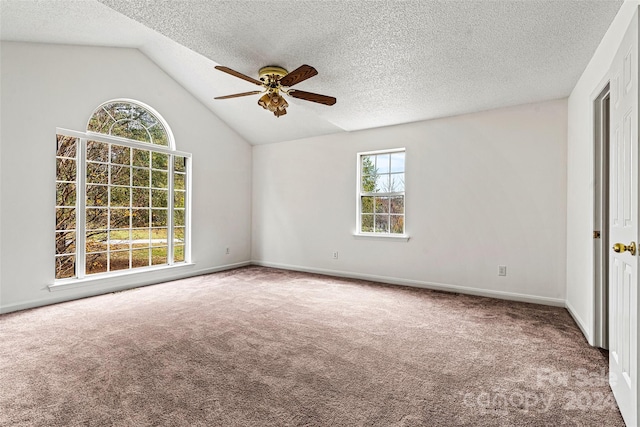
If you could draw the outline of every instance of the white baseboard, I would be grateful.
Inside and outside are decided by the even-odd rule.
[[[546,305],[552,306],[565,307],[565,300],[563,299],[545,297],[500,291],[480,289],[454,285],[391,277],[333,270],[307,267],[276,263],[253,260],[251,264],[255,265],[297,271],[340,277],[365,280],[389,284],[403,285],[407,286],[459,293],[515,301]]]
[[[592,337],[586,324],[582,319],[577,313],[575,309],[567,299],[565,302],[565,307],[576,323],[580,329],[587,340],[589,344],[593,346]]]
[[[161,283],[197,276],[204,275],[251,265],[250,260],[236,263],[195,270],[191,270],[168,277],[161,278],[157,278],[150,280],[143,280],[134,284],[121,285],[115,284],[91,288],[91,285],[74,289],[85,291],[78,295],[69,295],[68,293],[56,292],[50,294],[57,296],[5,305],[0,305],[0,314],[8,313],[57,303],[94,296]]]

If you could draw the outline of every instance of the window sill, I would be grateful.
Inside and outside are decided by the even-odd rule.
[[[196,263],[179,263],[181,264],[157,266],[145,268],[141,268],[133,270],[125,270],[116,272],[96,274],[80,279],[75,278],[58,280],[48,286],[49,291],[51,292],[85,287],[89,285],[108,285],[119,282],[123,278],[141,275],[154,272],[168,270],[181,269],[194,266]]]
[[[411,237],[407,235],[389,234],[378,234],[370,233],[372,234],[364,233],[354,233],[353,235],[355,239],[374,240],[385,240],[398,241],[407,242]]]

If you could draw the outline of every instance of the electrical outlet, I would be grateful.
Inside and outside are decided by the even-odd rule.
[[[334,251],[332,255],[333,260],[334,259],[338,259],[338,251]]]
[[[225,252],[227,255],[230,254],[230,249],[231,248],[227,247]]]
[[[507,267],[504,265],[499,265],[498,268],[498,276],[506,276],[507,274]]]

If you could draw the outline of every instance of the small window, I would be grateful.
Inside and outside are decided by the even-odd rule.
[[[405,149],[395,149],[393,150],[370,152],[358,154],[358,166],[359,170],[358,179],[358,234],[393,235],[405,235]]]

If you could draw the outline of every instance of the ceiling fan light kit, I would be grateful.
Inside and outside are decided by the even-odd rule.
[[[330,106],[336,104],[336,98],[318,94],[291,89],[286,89],[318,74],[314,67],[307,65],[302,65],[290,73],[284,68],[277,66],[268,66],[264,67],[259,70],[259,80],[250,77],[224,66],[216,66],[215,68],[219,70],[252,83],[263,87],[263,91],[255,91],[217,97],[214,99],[226,99],[258,94],[264,94],[258,101],[258,105],[269,111],[273,112],[276,118],[286,114],[286,109],[289,105],[285,99],[281,96],[281,93],[297,98]]]

